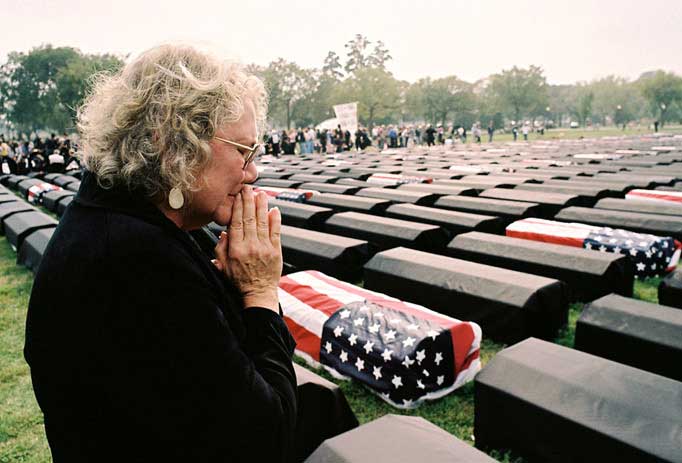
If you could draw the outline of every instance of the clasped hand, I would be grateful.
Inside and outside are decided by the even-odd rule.
[[[252,186],[246,185],[236,197],[233,204],[231,221],[227,232],[222,232],[218,243],[215,248],[216,258],[213,262],[240,290],[245,307],[263,307],[278,312],[278,300],[277,289],[282,269],[282,254],[280,238],[281,228],[281,215],[277,208],[268,211],[267,195],[263,193],[254,193]]]

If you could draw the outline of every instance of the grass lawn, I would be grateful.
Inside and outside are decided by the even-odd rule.
[[[628,128],[624,131],[617,127],[609,126],[611,127],[589,128],[580,128],[572,129],[567,127],[553,128],[545,131],[544,136],[534,132],[529,134],[529,141],[567,139],[594,138],[617,136],[631,136],[649,134],[653,133],[653,130],[645,126]],[[511,133],[502,133],[496,130],[493,140],[495,142],[506,142],[513,141],[513,137]],[[667,125],[659,132],[669,134],[682,134],[682,126],[678,125]],[[484,143],[488,138],[485,125],[482,129],[482,134],[481,138]],[[467,139],[470,143],[473,139],[469,131],[467,134]],[[523,137],[519,128],[518,141],[523,141]]]
[[[23,359],[22,351],[24,340],[25,315],[33,279],[31,272],[15,264],[16,255],[4,237],[0,237],[0,411],[0,463],[19,462],[50,462],[50,455],[42,424],[42,416],[34,397],[28,368]],[[428,403],[413,411],[400,411],[391,407],[357,383],[335,380],[324,372],[317,372],[340,385],[360,422],[364,423],[388,413],[418,415],[443,428],[461,439],[473,444],[473,383],[468,384],[443,399]],[[582,308],[582,304],[573,304],[570,309],[569,323],[556,342],[569,347],[573,345],[575,324]],[[635,285],[635,297],[657,303],[657,287],[660,279],[653,279],[645,282],[637,281]],[[484,365],[503,346],[484,339],[482,346],[482,360]],[[522,462],[520,458],[495,452],[492,456],[504,462]]]

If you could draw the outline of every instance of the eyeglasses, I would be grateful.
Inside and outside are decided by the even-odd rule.
[[[257,155],[261,153],[262,148],[262,144],[258,143],[254,144],[252,147],[248,146],[216,136],[214,136],[215,139],[225,143],[236,147],[246,151],[246,153],[240,153],[244,156],[244,161],[243,169],[247,169],[246,168],[250,162],[251,163]]]

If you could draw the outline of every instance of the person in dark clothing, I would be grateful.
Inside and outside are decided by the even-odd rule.
[[[98,84],[80,112],[79,121],[86,170],[78,194],[64,214],[46,250],[35,279],[27,314],[25,352],[54,462],[285,462],[291,456],[297,412],[296,379],[291,359],[295,345],[278,308],[277,287],[282,268],[280,236],[281,216],[277,209],[268,211],[266,196],[249,186],[258,176],[253,160],[259,151],[257,127],[266,119],[263,84],[238,66],[186,46],[165,45],[147,51],[124,67],[122,72]],[[216,247],[213,262],[188,233],[211,222],[227,226]],[[160,105],[144,104],[170,94],[176,96]],[[150,128],[145,121],[165,121]],[[84,290],[74,293],[74,281]],[[187,105],[188,94],[197,98]]]
[[[494,122],[492,121],[490,121],[487,128],[488,137],[488,141],[490,144],[493,140],[494,130]]]
[[[430,124],[429,124],[425,132],[426,134],[426,138],[427,146],[433,146],[435,143],[435,139],[436,129]]]

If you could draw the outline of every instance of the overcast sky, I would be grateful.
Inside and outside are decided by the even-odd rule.
[[[335,1],[215,0],[0,0],[0,62],[5,62],[9,51],[26,51],[43,43],[76,47],[87,53],[135,54],[159,43],[176,40],[199,41],[214,45],[244,62],[265,65],[279,56],[305,67],[320,67],[328,51],[333,50],[345,60],[344,44],[360,32],[372,41],[383,40],[393,57],[388,67],[397,78],[412,81],[425,76],[440,77],[453,74],[468,81],[474,81],[515,65],[525,67],[532,64],[542,66],[550,84],[572,83],[615,74],[633,79],[646,70],[663,69],[682,74],[682,0],[572,0],[568,1],[494,0],[445,1],[427,0],[339,0]]]

